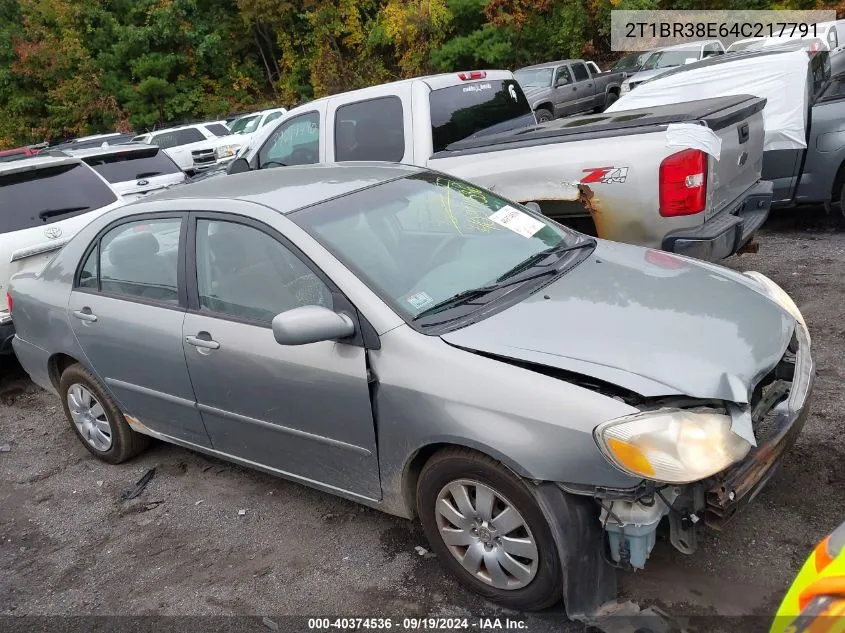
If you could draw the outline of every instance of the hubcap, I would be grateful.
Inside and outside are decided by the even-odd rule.
[[[72,419],[80,434],[92,447],[102,452],[108,451],[112,444],[112,430],[108,419],[102,406],[88,388],[76,382],[67,390],[67,401]]]
[[[535,540],[525,520],[510,501],[487,485],[475,481],[463,479],[448,483],[438,494],[435,512],[440,535],[452,554],[468,572],[483,582],[499,589],[514,590],[528,585],[537,573],[539,556]]]

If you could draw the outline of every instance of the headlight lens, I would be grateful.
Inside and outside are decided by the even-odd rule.
[[[226,146],[222,146],[217,148],[216,153],[218,159],[223,158],[229,157],[235,155],[238,148],[237,146],[228,145]]]
[[[804,319],[799,309],[791,297],[778,285],[773,281],[761,273],[754,271],[748,271],[743,274],[757,282],[763,293],[789,313],[803,328],[808,334],[808,342],[809,340],[809,333]]]
[[[717,473],[744,458],[750,449],[749,443],[731,431],[731,417],[724,414],[677,409],[661,409],[618,418],[601,424],[594,430],[594,437],[601,451],[610,462],[627,473],[648,479],[670,483],[687,483],[700,480]]]

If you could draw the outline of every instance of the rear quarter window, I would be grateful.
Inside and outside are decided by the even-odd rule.
[[[49,224],[67,219],[110,204],[117,200],[115,193],[88,167],[78,162],[0,176],[0,234]]]
[[[335,157],[338,162],[349,161],[375,161],[398,162],[402,160],[405,152],[403,110],[401,99],[395,96],[389,96],[346,105],[338,107],[335,117]]]
[[[515,79],[506,79],[463,83],[450,87],[432,91],[429,96],[434,153],[442,151],[451,144],[471,137],[506,131],[534,124],[535,120],[530,105]]]

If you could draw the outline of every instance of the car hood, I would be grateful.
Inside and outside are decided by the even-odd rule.
[[[653,250],[600,241],[594,253],[575,268],[521,302],[472,325],[441,335],[447,343],[472,351],[562,369],[613,384],[647,397],[679,395],[747,404],[755,384],[778,363],[786,349],[795,326],[795,319],[760,292],[754,280],[728,269]]]

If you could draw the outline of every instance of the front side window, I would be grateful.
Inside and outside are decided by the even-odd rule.
[[[269,137],[259,152],[259,168],[311,164],[317,163],[319,159],[319,147],[320,121],[318,112],[310,112],[291,119],[281,124]]]
[[[692,49],[688,50],[678,50],[655,52],[647,59],[641,70],[651,70],[681,66],[685,64],[688,60],[698,60],[700,55],[700,51]]]
[[[0,233],[42,226],[69,218],[117,202],[117,197],[110,187],[85,164],[73,162],[28,171],[6,174],[0,177]]]
[[[99,247],[94,248],[82,268],[79,280],[79,287],[98,288],[102,292],[174,305],[178,304],[177,278],[179,241],[182,220],[176,218],[143,220],[121,224],[103,235],[99,242]],[[94,282],[99,272],[99,284]]]
[[[375,161],[398,162],[402,160],[405,148],[404,137],[403,112],[401,99],[395,96],[390,96],[341,106],[337,110],[335,116],[335,152],[337,161]]]
[[[573,72],[576,81],[583,81],[589,79],[589,75],[587,69],[583,63],[576,63],[572,65]]]
[[[572,83],[572,76],[567,66],[562,66],[557,69],[555,77],[555,85],[558,86],[566,85]]]
[[[320,242],[404,317],[412,319],[429,308],[461,292],[493,284],[542,251],[573,244],[581,239],[577,234],[513,206],[505,200],[462,181],[438,174],[415,174],[292,213],[289,217]]]
[[[196,252],[197,285],[201,309],[232,317],[269,324],[276,315],[291,309],[308,305],[320,305],[331,309],[333,304],[331,292],[324,282],[288,248],[266,233],[254,227],[233,222],[200,219],[197,223]]]

